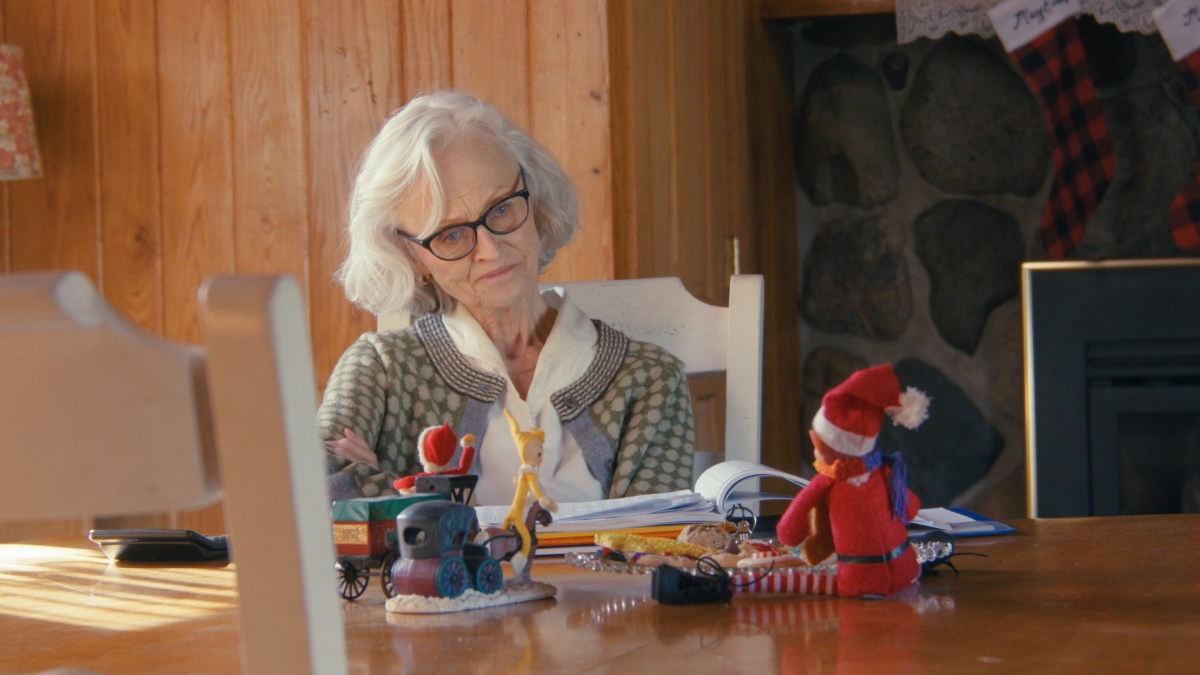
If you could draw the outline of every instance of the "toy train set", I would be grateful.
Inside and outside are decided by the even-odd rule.
[[[477,476],[423,477],[418,479],[416,494],[347,499],[333,502],[331,514],[337,560],[335,564],[339,594],[347,600],[354,600],[365,592],[372,576],[379,576],[382,590],[388,599],[402,594],[455,599],[470,588],[485,594],[494,594],[503,587],[503,572],[500,563],[510,559],[520,547],[520,535],[516,530],[480,529],[474,508],[467,506]],[[536,543],[535,523],[548,524],[550,515],[539,508],[531,509],[528,526],[531,539]]]

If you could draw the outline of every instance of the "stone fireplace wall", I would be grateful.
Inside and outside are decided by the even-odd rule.
[[[799,21],[790,26],[796,81],[795,154],[799,179],[799,255],[803,420],[813,418],[822,394],[856,369],[883,362],[893,363],[903,383],[923,388],[934,400],[931,418],[918,431],[887,429],[883,439],[885,450],[902,451],[909,466],[909,484],[927,505],[962,505],[1002,519],[1026,515],[1020,263],[1043,258],[1037,228],[1052,176],[1049,141],[1039,104],[997,40],[955,36],[897,45],[892,16],[870,16]],[[1074,257],[1084,259],[1154,258],[1196,255],[1175,248],[1164,217],[1174,193],[1194,176],[1200,159],[1200,113],[1189,104],[1168,52],[1157,35],[1126,34],[1082,18],[1081,32],[1116,154],[1116,174]]]

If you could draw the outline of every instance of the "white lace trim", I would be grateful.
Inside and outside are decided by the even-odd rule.
[[[986,11],[1004,0],[896,0],[895,5],[898,43],[903,44],[923,37],[936,39],[950,32],[962,35],[995,36]],[[1163,4],[1168,0],[1081,0],[1082,13],[1090,15],[1098,21],[1115,25],[1120,31],[1150,34],[1158,31],[1151,13],[1155,7]]]

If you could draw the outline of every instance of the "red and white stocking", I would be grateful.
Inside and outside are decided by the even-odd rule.
[[[999,38],[1020,69],[1041,105],[1051,138],[1054,176],[1040,228],[1046,254],[1053,259],[1064,259],[1075,250],[1083,236],[1085,225],[1103,197],[1112,179],[1115,163],[1110,136],[1087,65],[1075,18],[1080,8],[1079,0],[1009,0],[989,10],[988,14]]]
[[[1174,0],[1155,9],[1153,13],[1160,32],[1172,55],[1186,88],[1189,102],[1200,111],[1200,0]],[[1180,249],[1189,250],[1200,248],[1200,169],[1197,173],[1175,196],[1170,207],[1167,219],[1173,241]]]

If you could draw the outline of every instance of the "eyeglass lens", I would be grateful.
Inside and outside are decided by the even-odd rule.
[[[528,215],[528,199],[520,193],[495,204],[488,210],[480,221],[449,227],[438,233],[429,243],[430,250],[439,257],[448,260],[454,260],[465,256],[475,247],[477,236],[477,227],[481,224],[494,234],[499,235],[509,234],[523,225]]]

